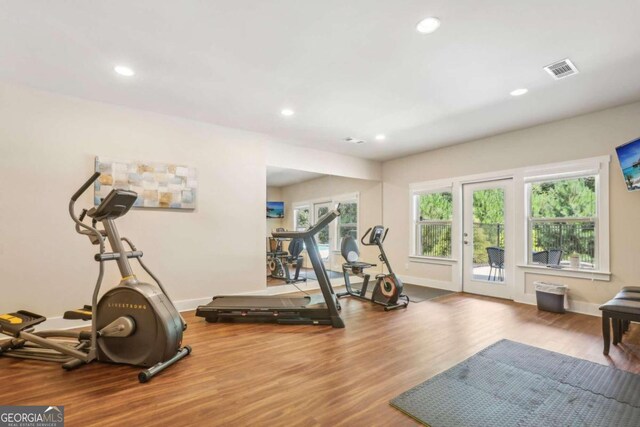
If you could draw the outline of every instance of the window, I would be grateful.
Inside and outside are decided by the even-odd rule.
[[[294,227],[295,231],[305,231],[310,225],[310,210],[308,206],[301,206],[294,208]]]
[[[447,258],[451,258],[452,254],[452,237],[453,199],[451,191],[446,191],[442,192],[414,193],[414,221],[415,239],[414,256],[421,256]]]
[[[599,269],[597,244],[598,240],[598,182],[597,175],[572,178],[540,181],[528,184],[529,206],[528,222],[529,232],[528,260],[530,264],[541,264],[571,267],[570,259],[571,255],[579,255],[579,265],[573,265],[574,268],[591,269]]]
[[[336,249],[339,250],[341,246],[342,240],[344,237],[351,236],[357,240],[358,238],[358,205],[357,201],[348,201],[339,203],[341,213],[337,222],[337,234],[338,238],[336,242]]]

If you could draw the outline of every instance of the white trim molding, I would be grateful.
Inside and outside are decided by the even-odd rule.
[[[610,281],[612,273],[607,271],[583,269],[565,268],[552,268],[541,265],[536,265],[518,264],[517,267],[528,273],[540,275],[545,275],[561,277],[568,277],[601,281]]]
[[[512,169],[409,184],[409,215],[410,233],[408,262],[451,266],[451,282],[440,282],[406,276],[407,282],[429,286],[457,291],[461,290],[463,269],[462,256],[462,187],[466,184],[507,179],[513,179],[514,219],[512,226],[516,237],[513,254],[516,265],[512,297],[514,301],[525,302],[525,277],[527,273],[563,277],[572,277],[588,280],[609,281],[612,274],[610,270],[609,213],[609,165],[612,157],[608,155]],[[566,178],[585,175],[586,174],[597,175],[598,204],[597,209],[599,233],[597,240],[598,262],[597,271],[573,269],[554,269],[528,264],[528,249],[527,192],[525,187],[529,183],[555,177]],[[414,198],[415,194],[437,192],[439,191],[451,191],[453,198],[452,243],[451,259],[443,259],[415,256],[415,219],[416,212]],[[589,305],[589,303],[575,302],[577,312],[592,314],[596,313],[598,304]]]
[[[458,261],[457,259],[438,257],[421,256],[413,255],[409,255],[409,262],[416,263],[428,264],[439,265],[451,265],[457,263]]]

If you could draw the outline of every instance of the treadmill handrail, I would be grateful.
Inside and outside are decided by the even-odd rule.
[[[274,238],[303,238],[307,237],[312,236],[318,233],[326,226],[330,223],[337,217],[341,214],[338,210],[331,210],[326,214],[318,220],[319,221],[307,230],[303,231],[275,231],[271,233]]]

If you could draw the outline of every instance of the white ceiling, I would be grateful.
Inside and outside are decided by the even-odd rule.
[[[488,0],[401,0],[387,1],[357,0],[239,0],[179,1],[157,0],[63,1],[4,1],[0,10],[0,80],[75,96],[265,133],[279,141],[373,159],[386,159],[634,101],[640,99],[640,2],[636,0],[550,0],[524,1]],[[562,81],[554,81],[541,67],[569,56],[581,72]],[[430,14],[443,20],[441,28],[432,35],[417,34],[414,24]],[[113,74],[115,64],[128,64],[138,73],[131,80]],[[530,93],[517,99],[508,95],[511,89],[529,87]],[[369,140],[368,144],[350,145],[341,140],[348,136]],[[284,118],[279,113],[284,106],[296,110],[296,116]],[[373,141],[377,133],[387,134],[387,141]]]
[[[267,166],[267,186],[280,187],[299,183],[321,177],[326,175],[323,174],[298,170],[282,168],[271,166]]]

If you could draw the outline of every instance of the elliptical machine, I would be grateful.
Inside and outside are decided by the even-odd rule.
[[[403,284],[393,271],[383,247],[383,243],[388,233],[388,227],[385,231],[384,226],[379,225],[368,229],[361,239],[362,246],[378,246],[380,253],[378,258],[388,270],[388,274],[377,274],[375,287],[370,297],[366,296],[370,275],[365,273],[366,269],[377,265],[359,261],[359,251],[356,239],[351,236],[343,238],[341,246],[341,252],[345,261],[342,266],[346,289],[345,292],[337,293],[338,297],[350,296],[375,303],[384,306],[385,311],[407,307],[410,301],[408,296],[402,294]],[[364,279],[361,289],[352,288],[350,280],[350,273]],[[369,234],[369,243],[364,241]]]
[[[79,218],[75,212],[75,202],[99,177],[101,173],[97,172],[72,196],[69,206],[69,213],[76,224],[75,228],[78,233],[87,236],[94,245],[99,245],[99,252],[94,258],[99,264],[99,273],[92,297],[92,304],[81,309],[66,312],[63,318],[91,320],[91,331],[71,331],[67,330],[34,332],[34,327],[47,319],[43,316],[23,310],[0,316],[0,331],[13,338],[0,344],[0,355],[29,359],[60,362],[63,368],[69,370],[93,361],[98,361],[147,367],[137,375],[140,382],[146,382],[163,370],[190,354],[190,346],[180,347],[186,324],[169,298],[162,284],[141,260],[142,254],[128,238],[120,237],[114,220],[126,214],[136,201],[137,194],[131,191],[114,189],[104,198],[98,207],[83,210]],[[104,272],[105,261],[116,261],[122,277],[120,284],[107,292],[98,300]],[[129,263],[129,258],[135,258],[158,286],[138,281]],[[112,251],[105,251],[105,239],[109,241]],[[91,226],[83,222],[86,216],[92,218]],[[96,228],[99,221],[104,229]],[[123,242],[129,246],[129,251],[124,247]]]

